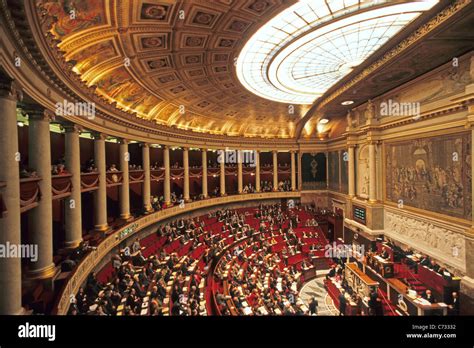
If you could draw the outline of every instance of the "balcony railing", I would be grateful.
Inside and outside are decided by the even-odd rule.
[[[52,176],[52,190],[53,200],[56,199],[60,199],[66,197],[68,197],[71,193],[72,185],[71,180],[72,174],[67,174],[65,175],[56,175]]]
[[[33,178],[26,178],[20,179],[20,210],[22,213],[31,209],[37,206],[41,195],[38,183],[42,179],[38,177]]]
[[[115,186],[122,185],[123,181],[123,173],[120,171],[109,171],[106,173],[106,177],[107,187],[111,187]]]
[[[151,170],[151,174],[150,175],[151,177],[151,181],[163,181],[164,179],[164,168],[159,168],[161,169],[155,169]]]
[[[99,173],[97,172],[93,172],[89,173],[81,173],[81,192],[86,192],[90,191],[95,190],[98,188],[99,178]]]
[[[130,170],[129,173],[129,181],[131,184],[134,183],[140,183],[144,181],[144,171],[142,170]]]

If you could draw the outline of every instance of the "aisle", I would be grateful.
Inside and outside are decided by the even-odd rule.
[[[336,307],[335,307],[331,298],[327,293],[324,287],[324,277],[318,277],[305,284],[302,288],[300,292],[300,297],[308,307],[312,297],[316,297],[319,305],[318,308],[318,316],[338,316],[339,312]]]

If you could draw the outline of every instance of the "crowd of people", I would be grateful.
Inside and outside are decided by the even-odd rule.
[[[94,272],[89,276],[85,285],[75,297],[70,308],[70,314],[113,315],[197,315],[206,314],[206,304],[204,298],[205,282],[209,274],[216,279],[222,279],[223,264],[232,259],[232,255],[238,255],[238,260],[247,263],[247,272],[242,275],[239,267],[235,264],[231,286],[228,289],[237,307],[241,307],[243,301],[248,301],[251,308],[264,304],[266,312],[255,311],[255,314],[308,314],[308,309],[298,298],[296,282],[300,274],[296,266],[283,266],[282,256],[271,252],[275,237],[283,235],[288,246],[295,248],[297,252],[301,252],[300,240],[292,230],[292,225],[295,229],[298,224],[297,214],[285,212],[280,204],[269,206],[261,205],[252,215],[247,211],[224,209],[211,212],[207,215],[207,220],[219,225],[218,231],[205,224],[201,218],[178,219],[159,226],[156,232],[156,238],[162,241],[160,249],[147,257],[139,239],[112,257],[113,272],[108,282],[104,284],[98,281]],[[216,297],[218,304],[224,304],[226,297],[221,293],[217,293]],[[254,253],[249,256],[242,252],[244,248],[252,246]],[[253,227],[248,223],[246,219],[258,219],[259,223]],[[174,243],[178,244],[170,253],[166,247]],[[228,309],[222,307],[221,315],[229,314]],[[232,248],[230,241],[243,243]],[[267,289],[261,290],[263,281],[267,284]],[[239,293],[238,287],[244,287],[243,293]],[[188,252],[180,253],[186,247]],[[201,251],[196,254],[192,251]]]

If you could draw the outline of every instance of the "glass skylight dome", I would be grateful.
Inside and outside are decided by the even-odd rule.
[[[342,0],[302,0],[276,16],[256,32],[246,44],[239,55],[237,62],[237,75],[242,84],[253,93],[269,100],[293,104],[311,104],[334,84],[348,74],[398,32],[424,12],[432,8],[439,0],[413,1],[407,2]]]

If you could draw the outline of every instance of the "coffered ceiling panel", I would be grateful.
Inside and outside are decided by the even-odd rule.
[[[152,120],[160,124],[201,132],[231,135],[273,137],[294,137],[294,124],[304,115],[307,108],[296,105],[289,108],[288,104],[268,101],[251,93],[240,84],[235,72],[237,56],[246,41],[261,25],[296,1],[270,0],[208,1],[98,0],[69,1],[63,0],[37,0],[38,13],[43,29],[53,35],[64,58],[87,85],[95,88],[96,93],[117,107],[144,119]]]

